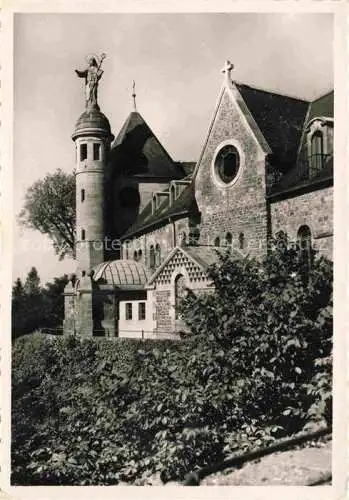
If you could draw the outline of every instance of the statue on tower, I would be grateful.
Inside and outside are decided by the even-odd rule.
[[[75,71],[79,78],[85,78],[85,90],[86,108],[98,107],[97,101],[97,97],[98,83],[103,74],[103,70],[101,68],[102,63],[106,56],[105,54],[102,54],[99,59],[97,56],[90,56],[87,58],[88,64],[88,68],[82,71],[76,70]]]

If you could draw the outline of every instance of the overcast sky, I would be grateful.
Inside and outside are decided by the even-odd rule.
[[[226,59],[230,59],[234,65],[233,78],[241,82],[310,100],[333,88],[333,27],[331,14],[232,14],[15,14],[14,56],[14,209],[16,214],[20,211],[26,190],[34,181],[59,168],[70,173],[74,167],[74,145],[71,138],[75,123],[84,108],[83,83],[74,73],[74,69],[84,69],[86,65],[85,56],[90,53],[107,54],[104,64],[104,74],[99,86],[99,101],[101,109],[110,120],[112,131],[116,135],[132,108],[132,80],[136,80],[137,108],[174,160],[197,160],[206,135],[222,81],[221,69]],[[13,280],[18,276],[24,278],[33,265],[37,267],[43,283],[55,277],[74,271],[74,263],[66,259],[59,263],[48,240],[36,232],[20,229],[16,226],[14,234],[14,261]]]

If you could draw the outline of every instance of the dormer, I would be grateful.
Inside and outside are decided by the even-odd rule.
[[[154,214],[160,206],[165,199],[169,200],[170,198],[170,192],[168,191],[160,191],[162,192],[157,192],[153,193],[152,204],[152,214]]]
[[[180,195],[183,191],[185,187],[189,185],[192,181],[187,179],[183,179],[181,180],[177,180],[171,181],[169,191],[169,205],[172,206],[176,200]]]
[[[307,152],[309,167],[309,177],[311,178],[317,175],[324,167],[328,161],[333,155],[333,118],[320,116],[312,118],[310,122],[307,125],[305,130],[307,145]]]

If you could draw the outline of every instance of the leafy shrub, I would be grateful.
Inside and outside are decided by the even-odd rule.
[[[331,365],[330,356],[332,348],[332,263],[324,257],[317,257],[313,251],[308,257],[312,262],[311,267],[304,265],[304,256],[295,246],[289,246],[284,236],[280,235],[274,242],[273,248],[261,263],[251,259],[234,261],[230,259],[229,252],[220,256],[220,262],[209,270],[209,275],[215,287],[215,293],[197,296],[190,291],[182,306],[184,316],[197,343],[204,346],[207,341],[221,345],[226,360],[231,359],[230,371],[245,387],[247,397],[244,403],[244,414],[259,418],[259,425],[279,426],[278,434],[295,432],[301,429],[308,418],[315,400],[328,398],[331,391]],[[322,361],[328,359],[327,364]]]
[[[326,259],[313,257],[311,270],[304,268],[295,249],[279,243],[263,263],[248,259],[236,262],[223,254],[219,266],[213,266],[209,272],[216,289],[213,294],[196,296],[190,292],[183,304],[184,317],[191,328],[191,335],[182,342],[120,339],[116,342],[68,337],[52,338],[37,334],[17,339],[13,347],[13,389],[12,482],[16,484],[73,484],[80,485],[129,483],[142,485],[155,473],[165,481],[182,478],[185,473],[223,458],[229,453],[265,446],[281,436],[297,432],[311,419],[319,418],[319,407],[328,414],[331,389],[331,347],[332,329],[331,294],[332,266]]]

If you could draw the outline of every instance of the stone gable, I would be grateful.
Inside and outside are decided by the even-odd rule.
[[[205,145],[197,171],[195,182],[195,188],[198,206],[202,216],[200,240],[201,244],[213,244],[216,237],[224,239],[226,231],[233,235],[233,240],[237,240],[240,233],[244,234],[247,247],[245,251],[257,256],[264,252],[267,238],[267,216],[265,196],[266,191],[265,172],[265,152],[256,139],[256,135],[250,126],[233,94],[226,89],[223,93]],[[228,143],[236,146],[240,156],[240,163],[239,170],[236,180],[229,185],[222,185],[217,181],[214,165],[214,159],[221,146]]]
[[[191,284],[196,284],[200,283],[207,282],[207,278],[205,273],[202,268],[180,250],[178,250],[175,254],[170,260],[163,268],[159,274],[154,281],[154,286],[163,285],[170,285],[173,279],[174,275],[181,272],[181,270],[185,269],[187,273],[189,280]]]

